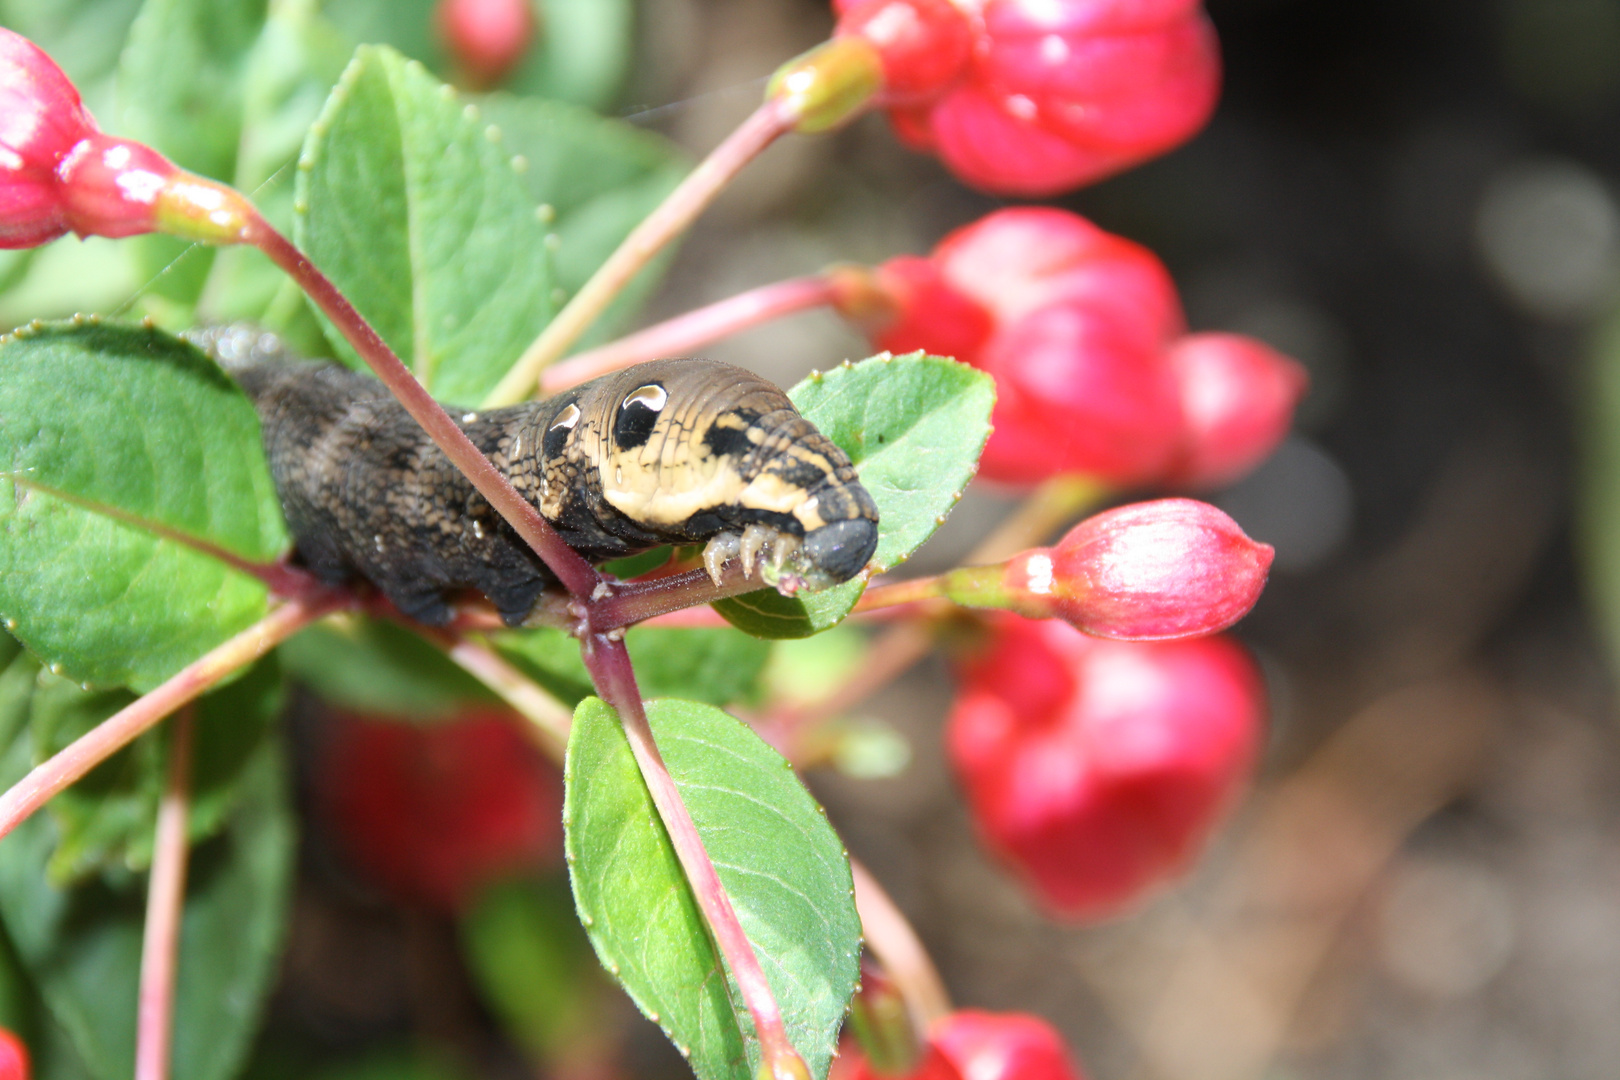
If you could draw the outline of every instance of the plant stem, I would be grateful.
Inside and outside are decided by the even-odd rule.
[[[866,945],[877,958],[905,1000],[915,1030],[921,1038],[933,1023],[951,1012],[952,1006],[943,982],[916,933],[892,899],[860,862],[851,858],[857,910],[860,916]]]
[[[191,763],[194,738],[194,707],[181,708],[174,725],[165,788],[160,800],[148,892],[139,981],[139,995],[134,1080],[167,1080],[170,1069],[177,967],[188,856],[187,824]]]
[[[541,392],[549,395],[612,371],[648,360],[683,355],[721,339],[780,317],[833,302],[837,289],[832,279],[822,273],[778,282],[756,288],[655,325],[602,346],[575,355],[545,370],[540,379]]]
[[[296,598],[270,612],[264,619],[234,636],[112,716],[38,766],[0,796],[0,838],[5,836],[49,799],[178,708],[190,702],[230,673],[258,659],[294,632],[344,605],[346,594],[334,593],[320,598]]]
[[[653,737],[625,645],[603,633],[589,637],[583,654],[599,693],[617,712],[642,775],[720,953],[737,984],[744,1003],[753,1021],[761,1049],[762,1074],[773,1077],[809,1076],[786,1032],[779,1006],[694,823],[665,764]]]
[[[534,550],[570,592],[580,598],[589,597],[602,580],[593,567],[563,541],[529,501],[523,498],[423,387],[376,332],[340,292],[295,246],[261,218],[249,229],[247,238],[288,274],[327,315],[408,412],[492,506]]]
[[[485,408],[516,403],[532,395],[543,370],[562,356],[640,270],[670,241],[683,232],[743,167],[792,126],[796,118],[778,99],[765,101],[691,172],[651,214],[641,222],[537,337],[485,401]]]
[[[634,582],[618,585],[610,595],[590,605],[591,627],[600,632],[628,626],[659,615],[768,587],[757,577],[744,576],[740,564],[734,560],[726,563],[722,572],[721,585],[716,587],[705,570],[700,569],[642,582]]]
[[[963,566],[997,563],[1031,547],[1040,546],[1061,526],[1107,497],[1111,490],[1094,479],[1078,475],[1061,475],[1046,480],[964,560]]]
[[[411,623],[411,628],[444,650],[451,660],[496,693],[509,705],[530,722],[530,729],[541,749],[559,765],[563,765],[573,712],[484,643]]]

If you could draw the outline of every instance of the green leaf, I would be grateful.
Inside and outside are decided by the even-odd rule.
[[[557,102],[493,95],[484,99],[484,109],[503,131],[506,146],[526,161],[518,177],[536,205],[549,206],[554,212],[556,285],[568,294],[576,292],[637,224],[661,203],[691,168],[687,157],[676,145],[658,135]],[[576,347],[581,348],[606,340],[629,319],[662,277],[677,247],[670,245],[629,284]],[[585,0],[585,6],[614,7],[619,1]]]
[[[788,392],[800,412],[849,455],[880,511],[879,540],[872,562],[874,573],[889,570],[909,557],[935,532],[971,480],[990,430],[989,417],[994,401],[994,383],[988,375],[952,360],[915,353],[897,357],[885,355],[810,376]],[[789,599],[767,589],[715,603],[714,608],[730,622],[749,633],[768,638],[802,638],[826,629],[846,618],[865,587],[858,579],[819,593]]]
[[[753,696],[770,655],[771,644],[727,628],[679,628],[633,627],[625,638],[641,691],[645,697],[683,697],[721,706]],[[500,633],[491,639],[498,649],[552,694],[573,706],[592,693],[592,684],[575,639],[558,630],[544,628]]]
[[[268,596],[259,580],[228,565],[211,551],[259,562],[273,560],[289,546],[251,407],[234,383],[195,348],[155,330],[89,324],[50,327],[0,339],[0,618],[37,656],[76,681],[146,690],[264,615]]]
[[[172,1076],[177,1080],[225,1080],[239,1068],[256,1027],[275,969],[289,899],[294,849],[285,764],[277,741],[264,740],[244,770],[241,799],[224,833],[192,852],[181,933]],[[0,916],[52,1017],[65,1030],[79,1056],[97,1080],[124,1080],[132,1074],[145,882],[137,877],[116,886],[99,880],[63,891],[47,881],[46,865],[57,844],[58,826],[50,814],[35,814],[0,845]],[[29,740],[17,739],[0,762],[0,776],[12,783],[29,768]]]
[[[602,111],[613,103],[633,55],[634,5],[632,0],[547,0],[538,5],[543,25],[526,59],[508,79],[508,89],[519,93],[554,99]]]
[[[816,1078],[825,1076],[842,1019],[857,980],[860,931],[847,856],[822,811],[780,756],[737,720],[711,707],[683,701],[654,701],[647,706],[655,737],[783,1011],[790,1037]],[[593,697],[577,709],[567,755],[565,815],[567,852],[579,911],[601,961],[688,1058],[699,1080],[748,1080],[758,1063],[751,1022],[733,998],[704,922],[641,778],[615,712]]]
[[[110,76],[117,64],[130,26],[142,5],[142,0],[0,0],[0,24],[21,34],[45,50],[84,93]],[[100,102],[91,102],[93,112]]]
[[[444,652],[409,631],[384,621],[355,618],[340,621],[331,619],[305,629],[281,646],[279,652],[290,674],[330,703],[355,712],[390,715],[415,720],[444,720],[474,704],[490,704],[499,700],[492,692],[449,659]]]
[[[119,133],[151,145],[183,168],[229,183],[235,179],[238,149],[242,140],[244,80],[250,55],[264,25],[268,0],[146,0],[130,31],[118,71],[119,114],[115,126]],[[161,297],[187,305],[196,302],[211,267],[214,249],[154,233],[129,242],[150,289]]]
[[[389,49],[360,47],[310,133],[300,165],[295,233],[298,243],[438,397],[469,404],[480,401],[550,318],[553,282],[546,245],[547,231],[519,181],[498,128],[413,63]],[[351,348],[333,331],[328,333],[342,358],[360,368]]]
[[[150,865],[158,805],[163,790],[170,738],[168,725],[143,735],[51,801],[47,810],[58,820],[60,842],[47,867],[52,883],[63,885],[105,868],[145,869]],[[201,698],[197,705],[188,833],[195,844],[222,830],[240,795],[243,773],[264,740],[283,703],[282,682],[273,660],[257,664],[247,676]],[[30,724],[34,763],[42,762],[134,699],[125,691],[91,692],[63,679],[42,673],[31,703]]]
[[[567,884],[560,876],[552,879],[505,882],[487,889],[460,921],[460,932],[470,972],[507,1032],[542,1064],[553,1061],[591,1033],[602,1018],[600,1014],[611,986],[603,976],[577,918]]]

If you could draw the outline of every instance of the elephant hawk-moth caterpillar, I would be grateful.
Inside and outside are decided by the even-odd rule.
[[[657,360],[603,376],[545,400],[478,412],[446,407],[470,438],[577,551],[595,563],[669,544],[705,544],[704,563],[715,578],[727,558],[739,558],[749,572],[764,566],[784,590],[824,587],[851,579],[865,566],[877,545],[877,509],[846,455],[798,413],[781,389],[746,370],[704,359]],[[554,576],[376,379],[334,364],[296,360],[275,336],[239,323],[187,334],[234,377],[257,409],[273,480],[299,557],[315,576],[333,585],[360,575],[411,618],[436,626],[449,622],[454,592],[470,588],[487,595],[508,625],[522,625]]]

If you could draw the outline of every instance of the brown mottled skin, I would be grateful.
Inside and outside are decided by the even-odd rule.
[[[664,360],[613,373],[546,400],[477,413],[446,407],[470,438],[576,549],[592,561],[621,557],[668,543],[695,543],[756,523],[805,540],[808,563],[832,581],[848,580],[864,566],[876,543],[876,508],[845,455],[799,415],[779,388],[744,370],[705,360]],[[369,580],[405,614],[427,624],[446,624],[454,591],[472,587],[490,598],[508,625],[521,624],[553,576],[376,380],[331,363],[312,364],[287,359],[278,339],[248,327],[216,327],[189,335],[235,377],[256,407],[275,484],[301,559],[318,578],[335,583],[357,575]]]

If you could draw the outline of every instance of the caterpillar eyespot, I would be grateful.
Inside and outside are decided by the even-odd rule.
[[[835,585],[859,574],[876,548],[878,513],[846,455],[798,413],[780,389],[746,370],[707,360],[658,360],[601,377],[540,402],[478,412],[449,409],[470,437],[573,547],[594,562],[619,558],[665,544],[705,543],[704,564],[716,578],[727,559],[741,559],[749,572],[767,565],[784,591]],[[370,581],[406,615],[440,626],[451,619],[449,601],[457,590],[473,588],[490,598],[508,625],[522,625],[553,576],[376,380],[334,364],[299,362],[276,337],[242,324],[195,331],[186,336],[215,358],[242,386],[259,415],[271,471],[299,556],[315,575],[334,584],[358,576]]]

